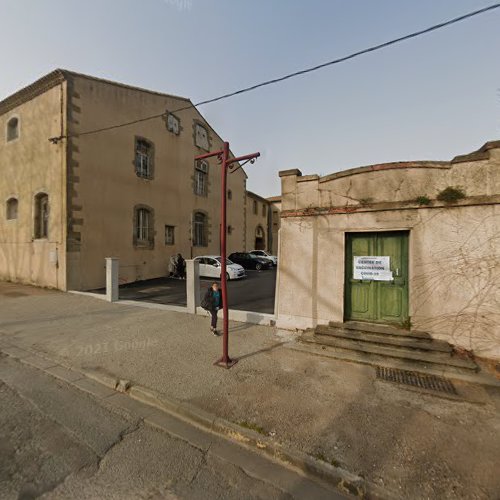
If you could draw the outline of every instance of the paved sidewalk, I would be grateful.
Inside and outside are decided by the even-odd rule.
[[[69,366],[108,373],[193,405],[223,418],[267,435],[278,442],[348,470],[386,489],[388,496],[404,498],[498,498],[500,494],[500,395],[497,389],[457,385],[477,402],[445,399],[376,380],[373,367],[347,363],[292,350],[294,335],[271,328],[238,323],[231,323],[230,352],[240,362],[229,371],[214,367],[211,363],[220,356],[221,339],[210,335],[208,318],[179,313],[113,304],[78,295],[49,292],[1,299],[0,304],[0,338],[18,346],[37,350]]]

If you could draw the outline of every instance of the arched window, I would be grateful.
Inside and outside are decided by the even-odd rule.
[[[45,193],[38,193],[35,197],[35,208],[34,231],[34,235],[35,239],[39,239],[48,238],[49,226],[49,196]]]
[[[193,246],[207,246],[207,217],[205,213],[199,212],[195,212],[193,218]]]
[[[16,117],[12,117],[7,123],[7,128],[6,135],[7,141],[11,141],[17,139],[19,136],[19,119]]]
[[[134,209],[134,244],[137,246],[143,246],[151,248],[154,246],[154,212],[150,207],[143,205],[137,205]]]
[[[6,216],[7,220],[12,220],[17,219],[18,215],[18,200],[15,198],[9,198],[11,199],[7,200],[6,207]]]

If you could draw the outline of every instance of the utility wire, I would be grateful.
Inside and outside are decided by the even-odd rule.
[[[500,8],[500,3],[496,3],[478,10],[474,11],[415,32],[350,54],[318,65],[301,70],[273,79],[269,80],[206,100],[171,111],[171,113],[177,113],[189,109],[223,100],[232,97],[255,90],[262,87],[272,85],[296,77],[322,69],[326,67],[341,63],[368,53],[377,51],[390,46],[446,27],[495,9]],[[81,136],[93,134],[127,126],[146,121],[166,116],[166,111],[159,114],[128,122],[74,134],[74,136]],[[70,137],[69,135],[50,138],[51,142],[56,143],[62,139]]]

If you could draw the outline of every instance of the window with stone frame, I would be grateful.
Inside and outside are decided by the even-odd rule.
[[[135,171],[137,176],[142,178],[151,179],[153,178],[154,170],[154,148],[153,143],[143,138],[136,137],[135,142]]]
[[[210,145],[209,141],[208,130],[202,125],[196,122],[194,126],[195,141],[195,145],[200,148],[206,151],[209,151]]]
[[[7,142],[12,141],[19,138],[19,120],[17,117],[13,117],[8,120],[7,124],[6,133],[6,138]]]
[[[48,238],[49,232],[49,196],[45,193],[38,193],[35,197],[34,201],[35,203],[34,233],[34,239],[43,239]]]
[[[165,225],[165,245],[174,245],[175,243],[175,227],[170,225]]]
[[[194,193],[199,196],[207,196],[208,192],[208,174],[209,166],[207,161],[203,160],[199,160],[195,162],[194,183]]]
[[[14,220],[18,218],[18,200],[15,198],[11,198],[7,200],[6,207],[6,219],[9,220]]]
[[[207,215],[202,212],[195,212],[193,216],[193,228],[192,243],[194,247],[204,247],[208,246],[208,240],[207,235],[208,231],[207,222]]]
[[[178,117],[173,114],[169,112],[168,111],[167,118],[167,130],[172,133],[176,135],[180,135],[180,121]]]
[[[154,220],[153,211],[150,207],[139,205],[134,208],[134,244],[137,246],[152,248],[154,245]]]
[[[256,216],[258,213],[258,206],[257,201],[254,200],[253,203],[253,212]]]

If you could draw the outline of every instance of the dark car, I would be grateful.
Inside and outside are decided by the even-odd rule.
[[[254,269],[258,270],[265,269],[270,269],[271,264],[268,260],[258,257],[246,252],[236,252],[229,255],[228,259],[237,264],[241,265],[245,269]]]

